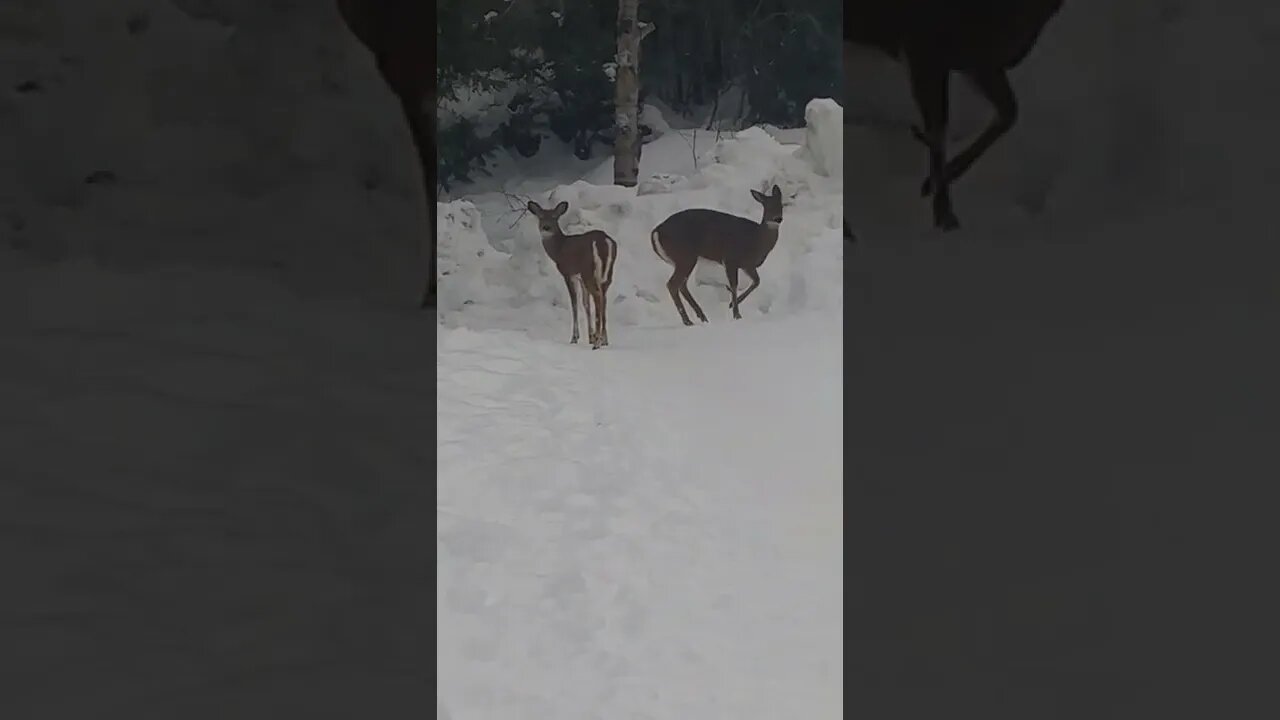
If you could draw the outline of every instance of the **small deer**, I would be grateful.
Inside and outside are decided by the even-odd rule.
[[[721,265],[726,269],[733,318],[741,319],[739,306],[760,284],[758,270],[777,243],[783,210],[781,189],[775,185],[768,196],[752,189],[752,197],[763,206],[763,218],[757,223],[745,218],[710,209],[687,209],[672,215],[656,227],[651,234],[651,243],[656,254],[674,270],[666,285],[685,326],[692,324],[681,301],[681,295],[692,306],[700,321],[706,323],[708,319],[689,291],[686,282],[701,258]],[[750,285],[741,295],[737,294],[739,269],[751,279]]]
[[[594,230],[580,234],[566,235],[559,226],[559,218],[568,211],[568,203],[563,201],[548,211],[535,202],[529,201],[526,208],[536,217],[544,249],[563,277],[569,294],[573,318],[571,345],[579,341],[578,298],[575,282],[583,288],[583,305],[588,325],[588,337],[593,349],[608,345],[607,320],[607,293],[612,282],[618,244],[604,231]],[[594,317],[592,311],[593,303],[595,308]]]

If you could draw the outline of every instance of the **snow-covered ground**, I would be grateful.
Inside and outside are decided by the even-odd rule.
[[[842,371],[841,110],[832,101],[814,101],[807,130],[721,133],[663,128],[643,152],[639,188],[613,187],[610,159],[581,162],[553,143],[535,159],[500,159],[498,172],[440,208],[441,307],[438,335],[438,689],[441,715],[453,718],[736,717],[839,717],[842,713]],[[690,287],[710,316],[710,324],[684,328],[664,286],[671,270],[652,251],[648,233],[678,209],[708,206],[758,220],[761,210],[748,191],[780,186],[786,202],[779,244],[761,269],[762,285],[743,306],[744,320],[730,320],[723,269],[703,266]],[[568,296],[524,207],[529,198],[545,205],[568,201],[564,230],[605,229],[620,245],[609,307],[611,346],[598,351],[570,343]]]
[[[500,331],[457,330],[442,334],[438,350],[438,694],[451,718],[634,717],[839,717],[842,704],[842,430],[840,337],[827,317],[800,317],[784,322],[753,319],[682,333],[664,328],[634,329],[600,352]]]

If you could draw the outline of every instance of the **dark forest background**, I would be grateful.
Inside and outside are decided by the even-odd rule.
[[[465,113],[440,113],[438,177],[443,189],[483,171],[488,157],[500,146],[530,157],[550,137],[573,144],[578,157],[589,157],[596,142],[611,143],[615,100],[609,66],[616,52],[618,0],[443,0],[437,3],[438,110],[470,89],[492,90],[507,98],[508,118],[495,127]],[[722,129],[761,123],[795,127],[803,123],[804,105],[814,97],[836,97],[840,80],[839,59],[841,4],[836,0],[640,0],[639,20],[654,24],[654,31],[643,41],[640,65],[642,103],[658,101],[676,113],[693,116]]]

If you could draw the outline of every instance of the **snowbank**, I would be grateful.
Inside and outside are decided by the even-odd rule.
[[[437,227],[442,237],[448,236],[452,242],[441,243],[437,251],[438,271],[447,281],[440,284],[439,309],[444,312],[461,310],[473,302],[472,298],[482,295],[507,302],[516,296],[511,286],[510,266],[511,256],[491,246],[481,226],[480,210],[473,204],[464,200],[438,204]]]
[[[815,99],[806,106],[806,124],[804,140],[803,156],[810,161],[818,174],[827,177],[843,177],[843,108],[832,99]]]
[[[842,306],[842,244],[840,235],[842,203],[840,107],[831,100],[815,100],[810,106],[804,145],[783,144],[760,127],[723,135],[669,129],[643,149],[640,186],[628,189],[611,184],[611,158],[582,173],[581,166],[567,163],[555,169],[564,174],[580,173],[580,179],[565,182],[566,178],[508,180],[501,191],[483,192],[437,206],[442,279],[442,315],[447,325],[482,327],[567,327],[569,320],[565,284],[544,252],[535,226],[524,207],[529,198],[548,206],[566,200],[570,209],[560,222],[566,233],[603,229],[619,243],[619,253],[610,300],[610,321],[613,326],[666,325],[679,322],[665,285],[671,270],[652,251],[649,232],[665,218],[684,208],[707,207],[758,220],[762,211],[749,192],[777,185],[783,190],[785,208],[779,243],[761,270],[762,284],[743,309],[744,313],[791,313]],[[722,268],[703,262],[690,287],[715,321],[728,319],[728,292]]]

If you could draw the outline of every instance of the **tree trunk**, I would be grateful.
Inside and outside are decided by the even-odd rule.
[[[614,184],[626,187],[635,187],[638,182],[640,141],[638,123],[639,81],[638,77],[641,40],[654,28],[651,24],[640,24],[637,20],[639,0],[619,0],[617,66],[615,85],[615,111]]]

